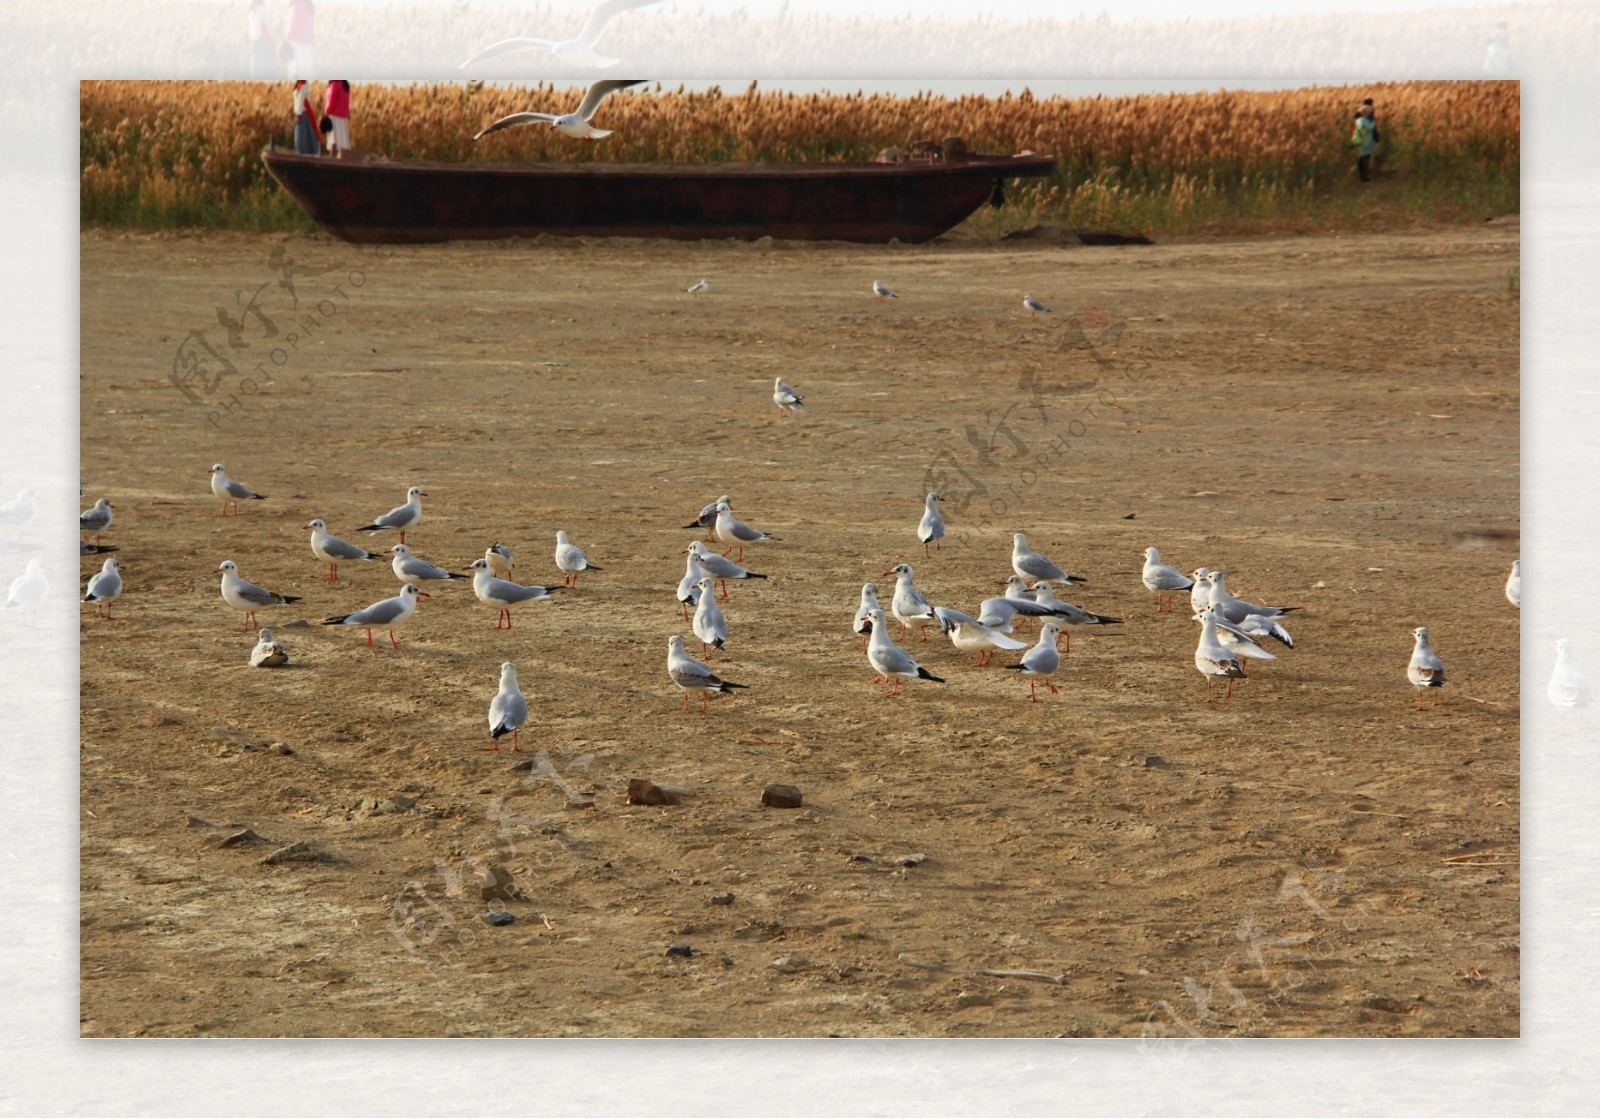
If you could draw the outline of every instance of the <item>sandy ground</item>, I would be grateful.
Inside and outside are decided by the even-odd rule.
[[[371,250],[315,239],[86,236],[82,243],[82,461],[90,496],[110,496],[128,591],[108,622],[82,613],[82,1032],[88,1036],[167,1035],[1514,1035],[1519,1027],[1517,622],[1502,592],[1518,529],[1518,231],[1503,224],[1354,237],[1282,237],[1111,250],[954,242],[905,247],[559,242]],[[906,560],[932,601],[971,611],[1008,576],[1011,531],[1090,581],[1067,597],[1125,624],[1076,630],[1054,695],[1030,704],[1026,684],[1000,667],[974,668],[936,632],[911,650],[947,683],[909,683],[886,699],[849,628],[861,583]],[[554,533],[563,528],[604,568],[500,630],[466,583],[434,589],[393,648],[317,622],[395,593],[386,563],[346,564],[330,586],[301,526],[315,516],[346,537],[414,484],[429,491],[412,548],[455,569],[505,540],[524,582],[555,582]],[[713,667],[750,689],[688,713],[663,668],[667,636],[688,633],[672,597],[694,513],[723,492],[743,518],[783,539],[745,552],[769,581],[732,585],[729,643]],[[1297,642],[1212,706],[1191,658],[1198,630],[1183,612],[1159,615],[1137,572],[1149,544],[1179,567],[1223,567],[1241,598],[1303,607],[1289,626]],[[261,611],[295,659],[278,672],[245,666],[254,637],[217,594],[218,561],[303,602]],[[487,752],[485,716],[502,660],[516,661],[533,713],[518,755]],[[1451,676],[1440,707],[1416,712],[1404,674],[1414,625],[1429,625]],[[195,404],[166,378],[190,329],[236,366]],[[224,519],[206,484],[213,460],[270,497]],[[478,886],[491,863],[515,875],[514,924],[490,927]],[[930,484],[946,493],[950,536],[926,559],[913,534]],[[631,777],[693,788],[680,806],[628,806]],[[808,396],[803,417],[781,422],[769,394],[781,374]],[[762,808],[767,782],[798,785],[802,809]],[[1056,309],[1033,322],[1019,306],[1025,289]],[[260,861],[299,841],[315,860]],[[237,824],[265,838],[222,847]],[[874,301],[874,278],[903,298]]]

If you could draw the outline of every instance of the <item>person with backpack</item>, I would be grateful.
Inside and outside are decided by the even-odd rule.
[[[1373,101],[1369,98],[1364,101],[1355,119],[1351,135],[1351,144],[1357,148],[1358,159],[1357,164],[1358,174],[1361,181],[1366,182],[1371,181],[1370,169],[1373,157],[1377,152],[1377,146],[1381,139],[1376,121]]]

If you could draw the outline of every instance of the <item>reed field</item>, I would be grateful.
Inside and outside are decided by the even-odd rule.
[[[568,112],[583,95],[579,86],[354,85],[351,129],[358,149],[396,159],[520,161],[614,161],[861,160],[921,140],[960,136],[975,153],[1050,153],[1060,164],[1056,177],[1011,184],[1004,208],[979,212],[967,227],[982,236],[1035,224],[1171,235],[1298,229],[1377,228],[1421,222],[1474,222],[1519,209],[1520,93],[1517,82],[1427,81],[1260,92],[1226,92],[1081,99],[1037,98],[1026,92],[998,97],[792,94],[749,88],[695,93],[653,85],[607,99],[594,123],[616,132],[598,144],[581,144],[545,128],[514,129],[474,142],[471,135],[502,115],[523,110]],[[80,86],[80,216],[85,227],[306,230],[311,223],[267,175],[259,154],[269,142],[292,146],[291,90],[287,83],[105,81]],[[1383,138],[1377,183],[1359,183],[1349,136],[1355,110],[1363,96],[1375,98]]]

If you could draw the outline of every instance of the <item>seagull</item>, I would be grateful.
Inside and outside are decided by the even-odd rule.
[[[707,573],[695,552],[685,549],[687,555],[686,570],[675,591],[675,597],[680,603],[684,621],[691,621],[690,607],[697,605],[701,594],[700,583]]]
[[[273,637],[271,629],[264,629],[256,635],[256,647],[250,649],[250,668],[281,668],[290,662],[290,652],[283,647],[283,643]]]
[[[1047,313],[1052,313],[1050,309],[1044,305],[1030,294],[1025,294],[1022,302],[1025,308],[1029,310],[1032,318],[1037,318],[1038,313],[1042,312]]]
[[[712,592],[713,580],[709,575],[700,579],[700,592],[696,609],[692,621],[693,632],[701,640],[703,656],[709,656],[711,646],[722,651],[728,634],[726,617],[718,605]]]
[[[497,578],[510,579],[512,574],[513,560],[513,553],[509,547],[498,542],[494,542],[486,551],[485,558],[489,563],[491,573]]]
[[[373,604],[361,610],[345,615],[326,618],[322,624],[366,627],[367,645],[373,647],[372,627],[387,628],[394,648],[399,649],[394,633],[394,628],[409,618],[416,608],[418,597],[429,597],[414,584],[408,583],[402,586],[399,594]]]
[[[97,603],[97,615],[110,619],[110,604],[121,594],[123,585],[118,560],[114,557],[106,560],[101,570],[90,578],[86,587],[85,600]]]
[[[465,569],[474,571],[473,586],[476,597],[487,605],[496,607],[499,612],[495,629],[512,628],[511,608],[522,603],[548,598],[552,593],[563,588],[532,585],[525,586],[491,576],[487,557],[475,561]]]
[[[257,607],[292,603],[300,601],[299,597],[280,595],[243,579],[238,573],[236,564],[230,559],[222,562],[216,570],[222,572],[220,591],[222,598],[228,605],[246,612],[245,630],[259,627],[253,612]]]
[[[1421,709],[1423,689],[1443,687],[1446,677],[1442,662],[1432,647],[1428,627],[1419,627],[1413,631],[1415,639],[1414,650],[1408,665],[1407,677],[1417,689],[1417,707]],[[1437,707],[1441,693],[1436,693],[1434,703]]]
[[[901,675],[942,683],[943,679],[931,674],[889,639],[884,614],[880,608],[870,613],[872,629],[866,653],[869,662],[879,674],[874,683],[888,682],[892,677],[893,685],[888,695],[897,695]]]
[[[1056,639],[1061,629],[1055,622],[1047,622],[1041,627],[1038,641],[1021,659],[1018,664],[1002,666],[1007,669],[1019,671],[1026,675],[1042,677],[1051,694],[1057,694],[1057,689],[1050,678],[1060,669],[1061,655],[1056,646]],[[1037,702],[1035,691],[1037,681],[1030,679],[1030,701]]]
[[[16,498],[0,506],[0,525],[12,527],[21,527],[31,523],[37,513],[37,498],[30,488],[22,488],[18,493]]]
[[[80,531],[92,531],[96,534],[95,541],[98,546],[101,533],[110,527],[113,520],[113,507],[106,499],[102,498],[97,500],[94,506],[80,514]]]
[[[776,541],[777,538],[755,529],[732,516],[728,503],[720,502],[717,507],[713,531],[718,541],[739,549],[738,561],[742,561],[743,544],[769,540]]]
[[[803,397],[781,377],[776,377],[773,395],[773,400],[780,409],[780,416],[798,414],[803,411]]]
[[[685,551],[694,556],[706,574],[722,582],[722,599],[727,600],[726,579],[768,579],[767,575],[752,572],[718,554],[710,551],[700,541],[691,541]]]
[[[1204,611],[1194,616],[1193,620],[1202,623],[1207,616],[1212,617],[1216,624],[1216,633],[1219,641],[1238,656],[1251,659],[1272,660],[1277,658],[1260,647],[1254,639],[1255,635],[1242,626],[1238,626],[1223,619],[1218,609],[1208,604]]]
[[[918,526],[918,540],[924,544],[925,558],[928,554],[928,545],[932,543],[937,551],[940,541],[945,533],[945,526],[939,511],[939,504],[943,498],[936,492],[929,492],[925,500],[925,512]]]
[[[401,582],[420,586],[424,582],[463,579],[460,575],[441,568],[412,554],[408,545],[396,544],[384,553],[394,556],[391,565],[392,571]]]
[[[1070,575],[1045,556],[1032,550],[1028,545],[1024,533],[1015,533],[1012,564],[1014,570],[1022,579],[1047,580],[1069,583],[1086,583],[1086,579]]]
[[[877,598],[877,583],[869,582],[863,584],[859,607],[853,619],[852,627],[854,632],[863,637],[863,651],[872,631],[871,611],[882,610]]]
[[[888,298],[892,298],[896,299],[899,297],[895,293],[880,282],[875,280],[872,286],[873,292],[879,299]]]
[[[913,569],[910,564],[901,563],[882,574],[895,575],[897,582],[891,605],[891,611],[902,624],[902,632],[895,640],[899,640],[905,636],[911,623],[920,625],[922,641],[926,642],[926,628],[929,623],[937,622],[937,617],[927,598],[913,584]]]
[[[1049,582],[1041,580],[1032,586],[1036,605],[1050,609],[1049,616],[1060,625],[1097,625],[1120,624],[1122,619],[1114,617],[1097,615],[1068,602],[1056,598]],[[1066,633],[1066,652],[1070,654],[1070,633]]]
[[[722,598],[728,597],[728,580],[765,580],[766,576],[745,569],[723,555],[719,555],[694,538],[685,550],[694,556],[706,573],[722,584]]]
[[[1208,689],[1206,703],[1213,703],[1214,678],[1225,677],[1228,681],[1226,698],[1230,698],[1234,679],[1244,677],[1244,671],[1235,653],[1221,642],[1217,634],[1217,612],[1209,608],[1202,616],[1201,634],[1194,657],[1196,667],[1206,677]]]
[[[683,528],[689,529],[702,527],[708,529],[708,542],[714,542],[715,538],[711,530],[715,523],[718,504],[729,504],[731,500],[728,495],[722,495],[702,509],[698,515],[696,520]]]
[[[250,665],[256,667],[278,667],[289,664],[289,657],[285,648],[280,642],[274,639],[270,629],[263,628],[259,631],[257,644],[252,649],[249,660]]]
[[[420,487],[412,486],[407,490],[407,502],[376,518],[373,522],[356,530],[373,532],[389,529],[398,529],[400,534],[400,543],[405,543],[405,531],[419,522],[422,510],[419,498],[428,495]]]
[[[108,554],[119,550],[118,546],[111,546],[96,544],[91,544],[80,539],[80,556],[90,556],[100,554]]]
[[[1201,613],[1209,603],[1211,586],[1208,577],[1211,571],[1205,567],[1199,567],[1192,574],[1194,583],[1190,590],[1192,613],[1197,614]]]
[[[702,695],[702,713],[706,710],[708,693],[731,694],[732,689],[743,689],[749,686],[722,680],[704,664],[695,660],[685,652],[681,637],[672,635],[668,642],[667,672],[673,681],[684,691],[684,711],[688,710],[688,691],[699,689]]]
[[[1158,612],[1172,612],[1172,592],[1190,590],[1194,587],[1194,581],[1186,577],[1178,570],[1162,563],[1159,551],[1154,546],[1145,549],[1145,561],[1142,573],[1142,580],[1147,589],[1157,593],[1158,599]]]
[[[604,569],[590,563],[584,551],[570,543],[566,532],[558,531],[555,552],[555,562],[558,569],[565,573],[565,586],[576,587],[579,573],[586,570],[599,571]]]
[[[48,584],[44,574],[42,559],[30,559],[24,573],[16,577],[10,585],[4,608],[22,608],[36,605],[44,600],[48,592]]]
[[[1008,634],[1012,632],[1012,619],[1018,615],[1029,618],[1047,617],[1053,614],[1054,608],[1040,605],[1036,600],[1035,594],[1027,589],[1021,578],[1014,575],[1007,580],[1008,595],[985,599],[980,605],[979,622]]]
[[[374,559],[375,555],[327,532],[325,522],[320,519],[314,519],[302,527],[311,530],[310,549],[316,557],[329,564],[329,572],[325,582],[337,581],[337,564],[342,561],[362,561]]]
[[[1211,571],[1207,577],[1210,584],[1209,603],[1220,604],[1223,617],[1237,624],[1243,621],[1246,616],[1253,614],[1274,618],[1299,609],[1295,607],[1284,608],[1260,606],[1235,598],[1225,589],[1225,572]]]
[[[1279,641],[1288,647],[1293,648],[1294,642],[1291,636],[1276,618],[1257,614],[1248,614],[1237,624],[1237,628],[1252,638],[1270,637]]]
[[[695,284],[685,289],[685,292],[697,298],[703,293],[709,290],[709,283],[707,279],[703,278]]]
[[[234,506],[234,515],[238,515],[238,502],[242,500],[266,500],[266,495],[256,493],[240,483],[227,477],[222,463],[216,463],[210,468],[211,478],[210,485],[213,493],[223,502],[222,515],[226,515],[229,503]]]
[[[620,60],[596,55],[593,49],[608,24],[618,15],[654,4],[660,0],[603,0],[593,9],[576,38],[560,41],[537,38],[512,38],[498,42],[482,50],[460,65],[461,70],[475,63],[504,54],[536,49],[549,51],[552,59],[573,65],[600,68],[616,65]]]
[[[526,699],[519,688],[515,665],[510,661],[502,663],[498,690],[488,708],[488,723],[494,752],[499,752],[498,740],[509,732],[513,738],[512,752],[519,752],[519,728],[526,723],[529,711]]]
[[[1005,635],[998,630],[956,610],[941,607],[935,609],[934,613],[942,629],[950,638],[956,648],[965,652],[979,652],[979,659],[973,667],[985,665],[991,661],[996,650],[1014,650],[1028,648],[1025,643]]]
[[[1571,708],[1587,706],[1589,686],[1585,677],[1576,664],[1571,654],[1571,642],[1563,638],[1555,642],[1557,658],[1547,689],[1548,699],[1558,707]]]
[[[592,142],[612,134],[610,130],[594,129],[589,122],[600,104],[610,92],[645,83],[641,80],[604,80],[592,83],[576,111],[563,115],[534,112],[520,112],[503,117],[473,136],[475,141],[491,133],[510,127],[543,123],[570,137]]]
[[[1508,600],[1514,606],[1520,608],[1520,560],[1514,560],[1505,588],[1505,593]]]

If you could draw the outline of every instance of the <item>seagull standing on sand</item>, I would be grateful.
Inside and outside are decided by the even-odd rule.
[[[882,610],[877,598],[877,584],[867,581],[862,588],[859,608],[854,617],[852,627],[854,632],[863,637],[863,648],[872,631],[871,613],[875,610]]]
[[[717,604],[712,589],[713,581],[709,575],[700,579],[700,592],[696,609],[692,621],[693,632],[702,641],[702,655],[709,657],[710,648],[723,649],[728,633],[726,616]]]
[[[670,677],[684,692],[684,711],[689,710],[688,693],[692,690],[700,690],[702,695],[702,713],[706,710],[708,694],[731,694],[732,689],[741,689],[749,686],[722,680],[704,664],[695,660],[685,652],[681,637],[674,635],[669,638],[667,670]]]
[[[428,596],[414,584],[406,583],[398,595],[382,600],[363,609],[346,615],[327,618],[322,624],[366,627],[367,634],[367,646],[373,647],[372,628],[387,628],[393,648],[399,649],[393,629],[409,618],[415,609],[419,598]]]
[[[943,683],[943,679],[933,675],[920,665],[908,654],[889,639],[884,615],[880,608],[871,612],[872,630],[866,652],[869,662],[880,675],[873,682],[882,683],[893,679],[893,686],[887,695],[892,696],[897,695],[901,676]]]
[[[491,576],[487,558],[480,558],[463,570],[474,571],[473,584],[475,596],[487,605],[496,607],[499,612],[495,629],[512,629],[511,608],[524,603],[548,598],[553,592],[562,588],[532,585],[525,586]]]
[[[473,136],[475,141],[493,132],[520,125],[547,124],[565,135],[590,142],[609,136],[612,131],[596,129],[588,123],[603,100],[614,91],[645,83],[641,80],[602,80],[590,86],[578,108],[574,112],[562,115],[534,112],[523,112],[511,114],[496,121]]]
[[[934,613],[941,627],[956,648],[965,652],[979,652],[979,658],[974,667],[983,666],[991,661],[996,650],[1014,650],[1028,648],[1025,643],[1010,637],[970,616],[955,610],[942,607],[935,609]]]
[[[494,753],[499,751],[499,739],[509,732],[513,738],[512,752],[519,752],[519,730],[526,722],[529,714],[527,702],[519,687],[515,665],[511,662],[504,662],[501,666],[498,690],[488,708],[488,723]]]
[[[314,519],[302,527],[311,530],[310,549],[316,557],[329,564],[329,573],[324,581],[329,582],[337,581],[337,564],[343,561],[364,561],[376,558],[372,553],[328,533],[324,520]]]
[[[97,500],[94,506],[80,514],[80,531],[94,531],[96,546],[100,541],[100,534],[113,523],[113,507],[106,499],[102,498]]]
[[[687,555],[686,570],[675,591],[675,597],[680,603],[683,618],[686,622],[691,620],[690,607],[697,606],[701,594],[700,581],[708,575],[695,552],[685,549]]]
[[[713,531],[718,541],[730,546],[729,551],[737,545],[738,553],[737,562],[742,562],[743,544],[761,541],[776,541],[777,538],[755,529],[732,516],[730,508],[726,502],[720,502],[717,507]]]
[[[391,565],[392,571],[401,582],[420,586],[424,582],[462,579],[460,575],[451,572],[413,555],[408,545],[396,544],[384,553],[394,556]]]
[[[1427,688],[1441,688],[1445,682],[1445,671],[1442,662],[1432,647],[1430,633],[1426,626],[1414,629],[1415,647],[1408,666],[1407,675],[1409,680],[1417,690],[1416,695],[1418,709],[1423,706],[1422,696]],[[1442,693],[1435,693],[1434,703],[1436,707]]]
[[[768,579],[767,575],[752,572],[720,555],[710,551],[700,541],[692,541],[685,550],[700,566],[704,572],[722,583],[722,593],[720,597],[725,600],[729,597],[726,586],[726,580]]]
[[[890,298],[896,299],[899,297],[895,293],[879,281],[874,280],[872,287],[874,293],[879,299]]]
[[[1505,586],[1505,593],[1508,600],[1513,606],[1520,608],[1520,560],[1515,560],[1513,564]]]
[[[1210,570],[1205,567],[1199,567],[1192,574],[1194,583],[1190,590],[1191,596],[1191,613],[1196,614],[1203,612],[1210,600],[1211,585],[1209,581]]]
[[[1042,677],[1051,694],[1057,694],[1057,689],[1050,678],[1060,669],[1061,656],[1055,642],[1060,629],[1055,622],[1046,622],[1041,628],[1037,643],[1014,665],[1004,665],[1006,669],[1019,671],[1030,677],[1030,700],[1037,703],[1035,691],[1037,681],[1031,677]]]
[[[1227,620],[1236,623],[1243,622],[1248,615],[1260,615],[1270,618],[1276,618],[1299,609],[1299,607],[1281,607],[1259,606],[1234,597],[1226,590],[1225,573],[1220,571],[1211,571],[1207,577],[1210,585],[1208,602],[1221,606],[1220,612]]]
[[[1049,582],[1042,580],[1032,586],[1036,605],[1049,609],[1051,619],[1061,627],[1076,625],[1100,625],[1121,624],[1122,618],[1098,615],[1068,602],[1056,598]],[[1064,632],[1066,637],[1066,652],[1070,653],[1070,632]]]
[[[803,398],[792,386],[788,385],[782,377],[777,377],[775,381],[773,396],[774,401],[780,409],[780,416],[795,415],[803,411]]]
[[[488,562],[490,571],[496,578],[511,579],[514,559],[510,547],[495,541],[486,551],[485,558]]]
[[[602,0],[593,10],[575,38],[559,41],[537,38],[521,37],[502,40],[478,52],[459,66],[464,69],[473,64],[497,56],[529,50],[544,50],[549,52],[552,60],[572,65],[596,68],[606,68],[617,64],[621,60],[597,55],[593,50],[607,26],[618,15],[654,4],[660,0]]]
[[[714,542],[715,538],[712,531],[717,515],[717,508],[719,504],[727,504],[731,502],[730,495],[722,495],[701,510],[695,522],[683,527],[689,529],[700,527],[708,529],[708,542]]]
[[[263,628],[259,631],[257,644],[252,648],[249,660],[250,665],[256,667],[277,667],[289,664],[289,657],[284,646],[274,638],[270,629]]]
[[[902,624],[902,632],[895,640],[903,638],[912,624],[921,627],[921,640],[926,642],[926,628],[928,624],[937,622],[937,617],[926,596],[916,588],[913,582],[914,573],[910,564],[901,563],[882,574],[895,576],[897,581],[891,604],[891,611]]]
[[[222,463],[212,465],[210,472],[211,476],[210,485],[213,492],[223,502],[222,515],[227,515],[228,504],[233,504],[235,516],[239,513],[238,503],[242,500],[266,500],[266,495],[254,492],[242,484],[227,477]]]
[[[1026,580],[1049,580],[1069,583],[1087,583],[1086,579],[1070,575],[1045,556],[1031,549],[1023,533],[1015,533],[1011,565],[1018,576]]]
[[[246,612],[244,630],[258,628],[259,624],[255,618],[254,609],[264,606],[294,603],[300,601],[300,597],[277,594],[245,580],[238,574],[237,565],[230,559],[222,562],[216,570],[222,572],[220,587],[221,596],[228,605]]]
[[[1586,706],[1589,700],[1589,686],[1586,678],[1573,659],[1570,640],[1563,638],[1555,642],[1557,657],[1547,689],[1547,696],[1554,705],[1565,708],[1574,708]]]
[[[1195,583],[1176,569],[1162,563],[1160,552],[1154,546],[1145,549],[1145,561],[1142,573],[1142,580],[1147,589],[1158,594],[1158,612],[1171,612],[1173,605],[1173,592],[1191,590]]]
[[[688,288],[684,289],[685,292],[696,298],[705,292],[709,290],[709,283],[707,279],[703,278],[696,283]]]
[[[90,578],[86,587],[85,600],[96,603],[97,615],[110,619],[110,604],[121,594],[123,586],[118,559],[114,557],[106,560],[101,570]]]
[[[1052,313],[1049,308],[1045,306],[1038,300],[1029,294],[1025,294],[1022,302],[1025,308],[1029,310],[1032,318],[1036,319],[1039,312]]]
[[[925,500],[925,511],[918,527],[918,540],[924,544],[926,558],[928,554],[928,547],[931,543],[938,550],[940,541],[945,533],[945,525],[939,510],[939,504],[942,500],[941,495],[936,492],[929,492]]]
[[[565,531],[558,531],[555,552],[555,562],[558,569],[565,573],[565,586],[576,587],[579,573],[588,570],[600,572],[602,568],[589,562],[585,552],[581,549],[571,544]]]
[[[32,607],[43,601],[48,594],[48,584],[44,574],[42,559],[30,559],[24,572],[11,582],[4,608],[17,608]]]
[[[407,529],[414,526],[421,518],[422,509],[419,497],[428,496],[419,486],[411,486],[407,492],[407,502],[378,517],[371,523],[356,530],[374,532],[390,529],[398,529],[400,536],[400,543],[405,543],[405,534]]]
[[[1214,680],[1220,676],[1228,680],[1226,698],[1230,698],[1234,679],[1244,677],[1244,670],[1233,651],[1221,643],[1217,633],[1217,611],[1209,609],[1202,616],[1202,628],[1194,659],[1196,667],[1206,677],[1208,689],[1206,703],[1214,702]]]
[[[1243,627],[1229,622],[1222,618],[1218,609],[1208,604],[1203,612],[1194,616],[1194,621],[1201,622],[1208,616],[1214,620],[1218,639],[1221,643],[1238,656],[1251,659],[1276,660],[1275,656],[1260,647],[1253,638],[1256,636]]]

